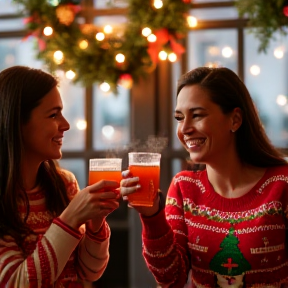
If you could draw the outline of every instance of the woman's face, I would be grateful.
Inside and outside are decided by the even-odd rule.
[[[218,163],[217,161],[223,161],[231,149],[235,152],[235,146],[233,134],[231,131],[234,127],[234,120],[233,116],[235,112],[232,112],[228,114],[223,114],[221,108],[210,100],[209,92],[197,85],[193,85],[191,86],[185,86],[180,92],[177,98],[177,102],[175,110],[175,117],[178,122],[177,131],[177,135],[181,143],[188,152],[189,152],[191,160],[195,163],[209,164]]]
[[[22,134],[24,145],[24,159],[31,161],[36,161],[40,163],[43,161],[50,159],[58,159],[62,157],[61,149],[64,132],[70,128],[69,124],[62,114],[63,104],[57,87],[54,87],[51,91],[42,98],[39,106],[32,110],[29,121],[25,124],[22,125]]]

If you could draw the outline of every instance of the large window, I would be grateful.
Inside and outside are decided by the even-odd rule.
[[[288,144],[288,104],[287,100],[288,94],[288,87],[287,83],[288,71],[287,64],[288,58],[287,54],[288,48],[288,37],[285,38],[275,35],[275,40],[271,42],[266,54],[257,52],[259,44],[247,29],[245,32],[244,60],[245,74],[244,80],[254,100],[259,112],[262,122],[269,137],[274,145],[281,148],[287,148]]]
[[[101,91],[98,87],[94,87],[93,110],[93,146],[95,150],[107,150],[109,155],[114,154],[117,156],[117,152],[130,143],[130,119],[129,115],[130,97],[129,90],[119,86],[118,94],[116,95],[112,93],[106,94]]]
[[[190,32],[188,36],[188,49],[189,53],[188,55],[189,59],[188,66],[189,70],[201,66],[209,66],[213,67],[220,66],[224,66],[232,70],[237,73],[237,33],[236,29],[207,29],[205,30],[201,30]]]
[[[65,134],[63,148],[63,157],[60,162],[61,166],[73,172],[77,178],[81,189],[87,185],[88,162],[90,158],[104,157],[108,155],[123,156],[127,148],[139,139],[146,140],[148,135],[155,135],[168,138],[169,145],[163,152],[161,162],[161,189],[166,193],[173,175],[185,167],[188,155],[179,142],[175,133],[177,122],[173,119],[176,97],[176,83],[180,75],[198,66],[225,66],[236,72],[246,84],[254,100],[267,133],[273,144],[287,150],[288,140],[288,106],[287,102],[288,90],[287,80],[288,74],[287,61],[288,39],[277,36],[270,46],[266,54],[258,52],[258,42],[246,27],[247,20],[238,18],[238,14],[233,1],[201,0],[193,0],[193,8],[189,13],[198,19],[198,26],[190,30],[183,42],[186,46],[186,51],[179,62],[171,64],[161,62],[155,71],[144,81],[135,84],[131,91],[119,86],[119,94],[103,92],[96,84],[91,87],[83,87],[68,80],[62,71],[57,71],[64,108],[63,112],[72,127]],[[155,281],[147,269],[141,254],[141,227],[138,215],[129,209],[125,203],[121,203],[120,208],[108,217],[112,232],[109,266],[96,287],[140,288],[156,287]],[[45,65],[36,59],[34,46],[38,44],[33,37],[25,37],[23,20],[15,14],[17,10],[10,0],[0,0],[0,71],[12,65],[25,65],[45,69]],[[90,14],[82,17],[98,25],[110,24],[121,32],[121,28],[126,22],[125,11],[128,2],[124,0],[82,0],[92,8],[84,10]]]

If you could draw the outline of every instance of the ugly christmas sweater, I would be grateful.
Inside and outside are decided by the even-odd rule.
[[[69,227],[58,218],[53,217],[46,207],[45,202],[45,193],[39,187],[26,192],[29,200],[30,208],[27,222],[34,233],[30,235],[25,239],[23,252],[10,235],[0,239],[0,288],[46,288],[54,287],[58,288],[62,287],[77,288],[83,287],[84,280],[91,281],[97,280],[103,273],[107,265],[109,257],[108,246],[109,248],[110,230],[106,221],[97,234],[93,234],[81,227],[79,231]],[[67,171],[63,170],[61,171],[66,187],[68,196],[70,200],[74,197],[79,190],[78,184],[73,174]],[[24,205],[19,205],[19,211],[23,218],[26,214]]]
[[[197,172],[187,171],[181,172],[174,177],[167,194],[165,212],[163,210],[154,217],[141,217],[143,228],[143,254],[148,267],[162,287],[172,287],[183,288],[187,281],[191,283],[188,287],[270,287],[288,287],[288,249],[287,245],[288,191],[288,166],[267,168],[264,175],[250,191],[241,197],[231,199],[225,198],[216,193],[208,180],[206,170]]]

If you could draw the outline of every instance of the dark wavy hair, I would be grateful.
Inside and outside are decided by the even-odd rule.
[[[188,72],[179,78],[177,88],[177,96],[183,87],[193,85],[197,85],[206,90],[212,102],[218,105],[224,114],[232,112],[234,108],[239,107],[242,111],[243,119],[242,124],[236,132],[236,146],[237,152],[242,162],[259,167],[268,167],[287,164],[284,158],[284,155],[272,145],[265,132],[250,94],[242,80],[231,70],[223,67],[217,68],[199,67]]]
[[[57,79],[44,71],[23,66],[14,66],[3,70],[0,74],[0,238],[7,234],[12,236],[20,246],[27,234],[31,232],[26,224],[26,220],[29,213],[29,202],[23,186],[23,179],[21,173],[21,165],[23,145],[21,126],[29,121],[32,110],[38,106],[45,95],[52,89],[58,85]],[[50,191],[45,195],[48,210],[54,215],[59,215],[65,208],[69,202],[68,198],[63,180],[58,171],[57,164],[53,159],[41,163],[36,180],[45,191]],[[18,212],[17,202],[20,200],[24,201],[27,213],[23,222]]]

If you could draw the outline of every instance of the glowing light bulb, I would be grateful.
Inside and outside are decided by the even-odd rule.
[[[133,80],[131,75],[127,73],[123,74],[122,74],[119,79],[118,84],[123,87],[127,89],[131,89],[131,88],[133,84]]]
[[[15,62],[15,56],[11,54],[7,54],[4,60],[5,64],[8,66],[12,66]]]
[[[259,75],[261,71],[260,67],[257,65],[252,65],[250,68],[250,73],[255,76]]]
[[[198,25],[198,21],[196,17],[192,16],[188,16],[187,18],[188,26],[192,28],[197,26]]]
[[[55,74],[59,79],[64,78],[65,74],[66,73],[62,70],[58,69],[55,71]]]
[[[153,4],[156,9],[159,9],[163,7],[163,3],[162,0],[154,0],[154,3]]]
[[[123,54],[119,53],[120,54],[117,54],[115,58],[118,63],[123,63],[125,60],[125,56]]]
[[[49,1],[50,5],[55,6],[55,7],[59,5],[59,1],[57,0],[49,0],[48,3]]]
[[[168,56],[168,60],[171,62],[175,62],[177,59],[177,55],[176,54],[172,52],[172,54],[171,52]]]
[[[158,55],[160,60],[164,60],[163,61],[167,59],[168,55],[163,49],[162,51],[160,51]]]
[[[76,123],[76,127],[80,130],[85,130],[87,127],[87,121],[85,120],[78,120]]]
[[[104,30],[104,33],[109,34],[111,34],[113,31],[113,29],[111,25],[106,25],[103,30]]]
[[[46,36],[51,36],[53,33],[53,28],[49,26],[45,27],[43,30],[43,34]]]
[[[53,55],[54,59],[54,61],[56,64],[60,64],[62,63],[64,59],[64,55],[62,51],[58,50],[56,51],[55,51]]]
[[[233,52],[232,48],[228,46],[227,46],[223,48],[222,51],[222,56],[226,58],[230,58],[232,56]]]
[[[102,127],[102,134],[103,134],[105,138],[111,139],[113,136],[115,132],[115,130],[113,126],[109,125],[106,125]]]
[[[103,41],[105,38],[105,34],[101,32],[100,32],[96,34],[95,38],[99,41]]]
[[[88,47],[88,41],[87,40],[83,40],[79,43],[79,47],[84,50],[85,49]]]
[[[66,77],[66,78],[71,80],[76,76],[75,72],[74,72],[71,70],[70,70],[65,73]]]
[[[146,27],[142,29],[142,34],[144,37],[148,37],[152,32],[152,30],[150,28]]]
[[[274,54],[275,58],[279,59],[283,58],[284,54],[284,51],[282,47],[279,47],[274,50]]]
[[[151,42],[156,42],[157,38],[156,35],[152,34],[150,34],[147,38],[148,41]]]
[[[276,103],[280,106],[285,106],[287,103],[287,97],[284,95],[278,95],[276,99]]]
[[[208,49],[208,53],[213,56],[216,56],[220,54],[219,47],[215,46],[210,46]]]
[[[100,87],[100,89],[104,92],[108,92],[110,89],[110,85],[106,82],[102,82],[104,83],[101,83],[99,87]]]
[[[216,62],[208,62],[203,66],[211,68],[215,68],[219,67],[219,64]]]

